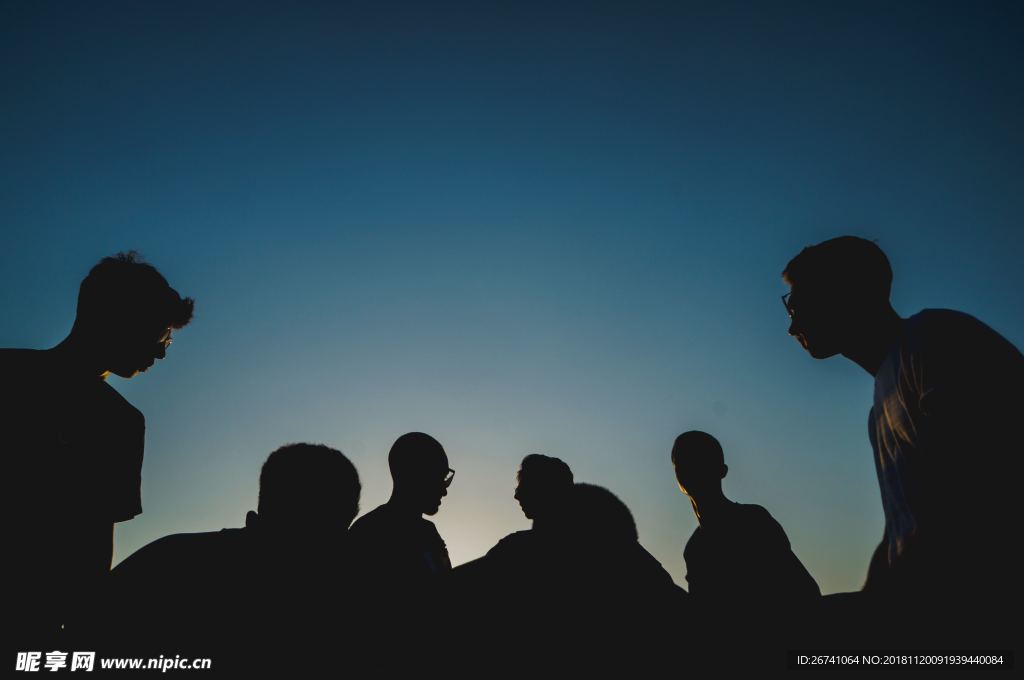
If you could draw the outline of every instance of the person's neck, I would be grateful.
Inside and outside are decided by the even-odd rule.
[[[713,524],[724,508],[726,508],[733,504],[724,494],[720,488],[701,495],[699,498],[691,495],[690,499],[694,512],[699,524],[703,526],[709,522]]]
[[[387,503],[390,509],[401,516],[409,518],[420,518],[423,514],[419,507],[406,496],[396,489],[393,492]]]
[[[90,343],[85,342],[77,332],[73,329],[71,333],[57,345],[49,350],[62,363],[77,375],[104,379],[109,375],[109,371],[103,367]]]
[[[876,318],[864,323],[862,327],[862,333],[849,349],[842,352],[843,355],[861,367],[872,376],[876,376],[890,349],[897,340],[902,331],[904,320],[888,305]]]

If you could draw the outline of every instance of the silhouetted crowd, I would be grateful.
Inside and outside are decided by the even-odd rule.
[[[6,544],[5,638],[13,649],[77,643],[128,656],[175,653],[213,657],[221,670],[373,669],[381,673],[451,671],[560,673],[589,669],[784,667],[786,651],[799,648],[1013,648],[1020,568],[1013,488],[1021,449],[1017,420],[1024,411],[1024,356],[990,327],[959,311],[930,309],[904,319],[889,305],[892,273],[887,257],[874,242],[845,235],[802,250],[783,270],[791,333],[815,359],[842,354],[874,377],[874,396],[867,423],[886,523],[861,591],[825,596],[793,551],[784,529],[763,506],[733,502],[722,490],[728,468],[719,440],[706,432],[688,431],[676,438],[669,457],[678,486],[691,502],[698,524],[683,553],[687,571],[685,591],[643,546],[631,511],[611,490],[576,480],[569,463],[536,452],[521,459],[514,496],[533,528],[502,537],[484,556],[453,568],[444,540],[431,520],[454,483],[455,471],[440,441],[416,431],[398,437],[387,456],[394,486],[389,501],[359,517],[361,486],[357,469],[343,453],[322,444],[292,443],[271,452],[260,472],[258,505],[239,528],[164,537],[140,549],[111,570],[113,526],[142,512],[140,493],[145,417],[104,380],[111,373],[128,379],[164,357],[174,332],[191,322],[194,302],[179,295],[156,269],[131,252],[105,258],[82,280],[75,323],[65,341],[49,350],[0,350],[6,389],[2,425],[6,467],[3,522]]]

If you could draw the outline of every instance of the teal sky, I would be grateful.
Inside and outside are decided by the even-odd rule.
[[[674,436],[701,428],[722,440],[730,470],[724,489],[734,500],[764,504],[785,527],[797,553],[827,593],[858,588],[883,527],[867,430],[872,380],[842,358],[815,363],[787,335],[780,271],[800,247],[846,232],[877,239],[894,264],[894,305],[906,315],[931,306],[972,312],[1021,347],[1024,342],[1020,292],[1024,287],[1024,103],[1021,4],[990,2],[441,3],[7,2],[0,6],[0,216],[0,346],[51,347],[71,328],[78,282],[100,256],[137,248],[197,305],[194,322],[178,334],[166,360],[133,381],[110,381],[148,417],[142,515],[116,529],[116,561],[163,534],[238,526],[256,502],[258,468],[273,448],[294,441],[324,442],[345,452],[360,470],[365,511],[388,499],[387,450],[398,435],[415,429],[431,433],[445,445],[457,477],[435,520],[456,564],[480,555],[507,533],[528,526],[512,496],[517,463],[530,452],[566,459],[580,480],[605,485],[631,506],[644,544],[683,585],[682,547],[697,523],[675,484],[668,456]]]

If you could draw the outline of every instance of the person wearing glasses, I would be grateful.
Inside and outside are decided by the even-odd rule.
[[[194,301],[180,296],[157,270],[130,251],[101,259],[80,284],[75,320],[68,336],[55,347],[46,350],[0,349],[0,369],[5,381],[4,407],[0,411],[0,430],[6,478],[2,527],[9,567],[4,596],[5,629],[24,637],[26,643],[55,635],[78,616],[87,616],[94,596],[111,569],[114,523],[126,521],[141,513],[141,479],[145,425],[144,416],[105,380],[111,374],[127,379],[145,371],[166,356],[172,332],[190,323]]]
[[[388,502],[363,515],[352,525],[351,536],[354,551],[365,567],[368,579],[382,592],[382,596],[400,598],[428,587],[434,578],[452,569],[446,546],[433,523],[422,516],[437,514],[454,476],[446,452],[437,440],[425,433],[412,432],[400,436],[391,447],[388,459],[394,489]]]
[[[930,308],[904,319],[889,302],[893,273],[887,256],[873,241],[846,235],[805,248],[786,265],[782,277],[791,289],[782,299],[790,319],[789,332],[814,359],[842,355],[864,369],[874,379],[874,396],[867,425],[881,496],[885,524],[882,539],[872,557],[863,589],[856,597],[846,597],[852,615],[868,618],[875,627],[888,623],[897,640],[905,640],[909,631],[921,632],[920,641],[932,644],[950,634],[955,644],[965,644],[967,634],[988,629],[984,623],[1018,614],[1020,569],[1016,493],[1022,448],[1019,421],[1024,408],[1024,358],[1016,347],[989,326],[963,312]]]

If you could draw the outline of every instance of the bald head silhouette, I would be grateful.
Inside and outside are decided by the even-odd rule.
[[[404,503],[411,505],[424,514],[433,515],[438,511],[443,497],[447,495],[447,488],[450,483],[449,473],[454,473],[450,469],[447,455],[441,444],[434,438],[422,432],[412,432],[400,436],[394,443],[389,453],[389,465],[394,485],[393,496],[401,498]]]

